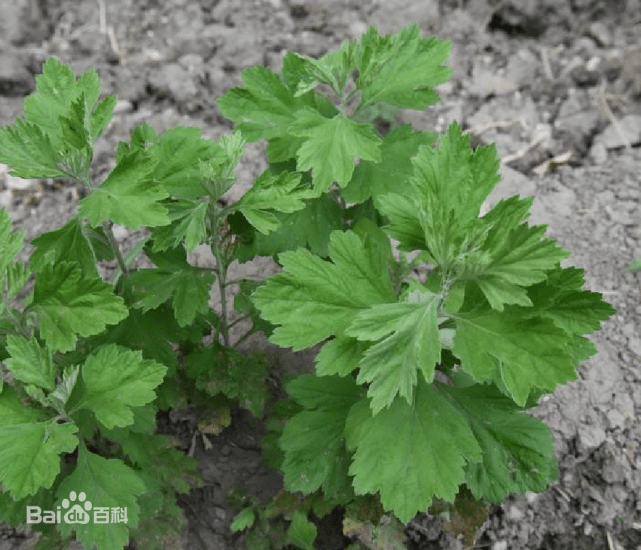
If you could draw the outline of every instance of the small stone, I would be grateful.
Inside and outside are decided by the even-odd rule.
[[[580,443],[584,450],[589,451],[596,449],[606,440],[606,432],[599,426],[580,425],[578,432]]]
[[[496,541],[492,546],[492,550],[507,550],[508,548],[508,543],[505,541]]]
[[[626,146],[624,137],[630,145],[634,146],[641,142],[641,115],[627,115],[620,119],[617,124],[611,123],[597,139],[604,144],[607,149],[616,149]]]
[[[600,47],[611,47],[613,40],[613,36],[611,31],[603,21],[596,21],[589,26],[588,31],[588,35],[594,39]]]
[[[590,150],[590,156],[595,164],[598,165],[603,164],[607,161],[608,155],[607,149],[603,143],[595,143]]]
[[[348,31],[349,36],[353,39],[358,39],[367,31],[368,25],[364,22],[360,20],[357,20],[352,22],[349,26]]]

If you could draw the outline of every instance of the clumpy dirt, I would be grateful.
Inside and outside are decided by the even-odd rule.
[[[315,57],[335,48],[344,38],[356,38],[371,24],[388,33],[417,22],[424,31],[452,41],[453,80],[440,87],[442,102],[425,113],[407,112],[401,117],[421,129],[441,131],[455,119],[471,132],[475,143],[496,142],[504,163],[503,180],[491,200],[514,194],[534,195],[533,222],[549,224],[548,233],[574,254],[565,263],[586,269],[587,288],[601,292],[618,312],[593,339],[600,352],[579,369],[579,379],[544,399],[534,412],[553,428],[561,472],[559,481],[543,494],[512,497],[492,510],[476,541],[476,547],[496,550],[641,549],[641,369],[641,274],[623,270],[641,254],[641,2],[637,0],[446,0],[353,0],[198,0],[22,0],[0,3],[0,124],[8,124],[20,111],[23,98],[34,89],[34,79],[48,55],[57,55],[79,72],[95,66],[104,84],[104,92],[119,94],[117,113],[95,155],[96,177],[111,167],[113,147],[143,121],[161,131],[176,125],[200,126],[206,137],[216,138],[232,129],[215,108],[214,99],[239,82],[242,68],[260,63],[279,71],[282,54],[288,49]],[[208,436],[212,446],[207,450],[189,414],[176,412],[167,420],[199,460],[205,485],[180,499],[189,524],[183,536],[184,550],[243,549],[245,536],[228,531],[234,512],[227,499],[228,490],[242,488],[265,503],[281,488],[281,480],[261,459],[262,422],[245,412],[234,412],[232,426],[218,436]],[[0,205],[7,208],[18,229],[26,228],[28,239],[62,225],[75,211],[79,192],[64,182],[15,180],[0,167]],[[461,549],[463,542],[442,531],[438,518],[420,515],[407,527],[409,549]],[[245,347],[266,350],[275,366],[271,377],[312,368],[311,355],[277,352],[258,336]],[[250,147],[241,164],[238,195],[265,167],[260,143]],[[340,516],[325,522],[317,550],[339,550],[348,544],[340,533]],[[33,539],[0,526],[0,550],[31,547]],[[260,278],[275,268],[270,261],[235,268],[239,274]],[[192,259],[205,265],[211,260],[203,253]]]

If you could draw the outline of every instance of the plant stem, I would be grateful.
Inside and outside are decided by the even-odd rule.
[[[223,342],[226,347],[230,347],[230,343],[228,319],[228,307],[226,293],[226,264],[223,257],[221,249],[221,241],[215,236],[211,248],[213,254],[216,260],[216,268],[215,268],[221,300],[221,333],[223,338]]]
[[[123,277],[127,277],[128,270],[124,259],[121,253],[112,230],[112,224],[107,221],[103,222],[103,227],[111,248],[117,260],[119,266],[122,272]]]

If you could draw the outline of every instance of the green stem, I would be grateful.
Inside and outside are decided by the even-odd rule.
[[[251,318],[251,315],[247,314],[242,316],[241,316],[236,319],[228,325],[228,329],[230,329],[237,324],[250,318]]]
[[[239,345],[255,333],[258,331],[252,327],[252,329],[251,329],[246,333],[237,341],[236,342],[234,346],[237,348]]]
[[[126,277],[128,272],[127,266],[123,257],[121,253],[112,230],[112,225],[108,220],[103,223],[103,229],[106,235],[109,242],[110,247],[116,258],[119,266],[122,272],[123,277]]]
[[[230,343],[228,319],[228,307],[226,293],[226,266],[221,249],[221,242],[215,235],[211,248],[213,254],[216,260],[216,266],[215,268],[221,300],[221,333],[223,338],[223,342],[226,347],[230,347]]]

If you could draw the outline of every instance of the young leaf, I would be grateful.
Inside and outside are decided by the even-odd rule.
[[[359,76],[356,81],[357,88],[361,91],[360,109],[373,104],[383,102],[404,108],[422,110],[439,101],[439,95],[431,89],[436,85],[446,82],[452,71],[440,64],[448,57],[451,43],[434,38],[421,38],[417,24],[403,29],[397,33],[381,37],[373,26],[362,36],[358,57],[358,66]]]
[[[332,335],[338,335],[348,327],[361,309],[369,308],[374,304],[394,301],[395,297],[388,277],[388,255],[369,241],[365,243],[353,232],[333,232],[330,239],[329,256],[333,262],[323,261],[304,250],[282,253],[279,258],[284,271],[272,277],[254,293],[252,298],[264,318],[280,327],[275,330],[271,339],[275,343],[299,350],[313,345]]]
[[[148,148],[147,153],[155,160],[155,168],[153,174],[154,182],[160,184],[168,194],[181,198],[190,199],[207,195],[207,191],[203,184],[203,175],[201,171],[201,162],[214,163],[220,166],[230,163],[232,172],[240,155],[232,156],[228,154],[230,150],[213,141],[204,139],[199,128],[187,127],[176,127],[166,131],[161,137],[155,139],[154,145]]]
[[[138,497],[146,492],[145,484],[135,471],[118,459],[107,459],[91,452],[83,446],[79,450],[76,467],[72,474],[63,480],[56,493],[59,503],[64,499],[69,499],[72,492],[78,495],[85,493],[87,502],[91,503],[90,513],[92,518],[101,510],[109,514],[112,507],[127,511],[127,523],[96,522],[92,520],[85,524],[64,522],[59,526],[61,533],[68,535],[75,530],[77,540],[87,548],[97,548],[97,550],[112,550],[125,547],[129,541],[129,528],[138,526],[139,514]]]
[[[317,528],[312,522],[308,520],[306,514],[299,510],[297,510],[292,513],[291,523],[287,532],[289,542],[305,550],[314,550],[314,544],[317,534]]]
[[[137,229],[142,225],[153,227],[169,223],[166,209],[159,201],[168,196],[168,192],[152,180],[152,175],[157,163],[150,155],[136,151],[121,158],[116,166],[105,180],[86,197],[80,201],[78,209],[79,214],[89,219],[91,225],[96,226],[107,220],[124,225],[133,229]]]
[[[7,350],[12,356],[4,362],[15,379],[25,384],[32,384],[46,390],[53,390],[55,387],[55,380],[56,368],[52,359],[52,355],[50,351],[41,347],[36,339],[28,340],[21,336],[7,335]]]
[[[49,137],[41,130],[39,126],[19,119],[14,125],[0,128],[0,160],[9,166],[11,175],[23,178],[52,178],[65,176],[65,172],[58,163],[59,159]]]
[[[62,262],[54,266],[46,265],[37,273],[32,303],[25,309],[25,313],[33,312],[38,320],[40,332],[50,349],[65,352],[74,348],[77,334],[85,337],[100,333],[106,325],[118,323],[128,315],[123,299],[113,294],[113,287],[99,279],[84,277],[78,263]]]
[[[322,83],[329,85],[337,96],[341,97],[347,82],[355,67],[355,56],[356,44],[352,41],[344,41],[336,51],[330,52],[317,59],[291,52],[287,52],[283,58],[283,78],[290,89],[294,91],[296,98],[312,90]]]
[[[4,489],[16,500],[34,494],[42,487],[49,489],[60,471],[60,454],[72,452],[78,444],[77,427],[72,424],[60,424],[54,419],[50,419],[42,412],[34,408],[22,404],[16,392],[7,386],[0,395],[0,481]]]
[[[179,199],[166,203],[166,207],[171,224],[153,228],[153,251],[158,252],[180,246],[184,241],[187,252],[193,252],[198,245],[205,241],[207,233],[206,222],[208,206],[207,202],[185,199]]]
[[[115,345],[109,345],[101,348],[87,359],[82,368],[83,390],[73,407],[74,411],[85,409],[92,410],[99,422],[107,428],[130,425],[134,420],[132,408],[144,405],[152,401],[155,397],[154,389],[161,383],[167,371],[166,367],[154,361],[143,359],[141,352],[129,350]]]
[[[136,295],[136,301],[132,306],[147,311],[158,307],[170,299],[178,324],[183,327],[192,324],[198,313],[204,313],[208,311],[209,292],[214,281],[214,275],[211,270],[193,267],[187,262],[184,248],[180,246],[158,255],[147,248],[146,253],[160,267],[151,269],[141,269],[130,275],[128,279]]]
[[[230,210],[236,210],[241,212],[250,224],[264,235],[275,229],[280,225],[280,221],[272,211],[291,213],[303,209],[306,205],[305,200],[315,198],[318,194],[301,184],[301,174],[283,172],[275,176],[270,175],[270,171],[266,169],[257,179],[254,184],[237,202],[230,206]]]
[[[241,531],[251,527],[254,524],[256,517],[253,507],[247,507],[242,510],[235,516],[230,526],[230,530],[233,532]]]
[[[354,457],[349,473],[354,476],[353,484],[357,494],[380,492],[381,502],[385,508],[392,511],[402,522],[408,522],[419,512],[427,510],[434,497],[452,501],[465,477],[465,466],[467,462],[477,462],[482,460],[482,452],[467,422],[448,401],[423,380],[419,378],[412,406],[404,399],[396,398],[390,407],[374,415],[370,412],[367,400],[363,400],[353,407],[348,417],[345,432],[349,449],[354,449]]]
[[[244,88],[235,87],[229,90],[217,100],[216,104],[225,117],[241,123],[237,126],[245,139],[250,142],[254,142],[264,138],[269,139],[287,135],[287,128],[295,119],[295,112],[306,106],[313,106],[308,97],[295,98],[293,94],[283,83],[279,76],[266,67],[257,66],[245,69],[241,72],[241,78]]]
[[[326,118],[313,109],[305,109],[296,113],[295,121],[290,125],[288,130],[292,135],[306,139],[297,152],[297,170],[302,171],[313,170],[315,188],[319,193],[324,192],[336,181],[340,187],[345,187],[352,177],[355,158],[377,162],[381,161],[380,146],[381,140],[376,135],[371,126],[353,121],[340,113],[332,118]]]

